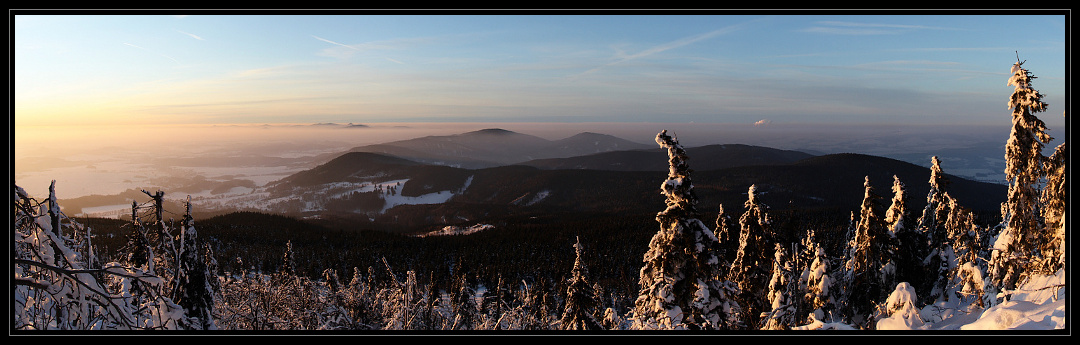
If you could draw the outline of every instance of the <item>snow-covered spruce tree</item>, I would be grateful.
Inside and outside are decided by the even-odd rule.
[[[824,247],[811,241],[814,255],[811,263],[807,271],[806,282],[806,291],[804,298],[810,310],[807,321],[810,324],[817,322],[824,323],[833,323],[844,322],[834,296],[837,290],[833,287],[835,283],[831,275],[830,261]]]
[[[771,228],[771,221],[767,213],[768,207],[758,199],[756,185],[751,185],[748,189],[748,198],[744,205],[746,210],[740,218],[740,237],[739,248],[734,261],[728,273],[728,279],[737,285],[738,291],[737,300],[741,317],[741,327],[748,329],[759,329],[762,325],[761,315],[769,310],[769,302],[766,295],[767,285],[771,276],[771,262],[773,258],[772,248],[775,241],[772,237]]]
[[[279,269],[279,273],[285,275],[295,275],[296,273],[295,265],[294,260],[295,255],[293,250],[293,246],[290,240],[288,240],[285,247],[285,250],[282,257],[282,263]]]
[[[948,178],[944,175],[938,157],[933,155],[929,183],[930,189],[927,196],[927,203],[918,221],[918,235],[915,240],[922,241],[924,245],[914,247],[916,257],[920,257],[921,273],[910,277],[909,282],[915,287],[917,292],[926,303],[931,303],[938,299],[942,296],[941,284],[948,271],[948,264],[947,259],[949,255],[948,232],[944,226],[949,212],[949,204],[945,199],[949,182]],[[920,270],[918,266],[914,270]]]
[[[739,244],[739,230],[736,223],[732,220],[731,216],[726,213],[722,204],[718,207],[719,211],[716,221],[715,235],[720,245],[718,254],[722,261],[729,263],[735,260]]]
[[[1046,161],[1045,171],[1047,172],[1047,179],[1041,195],[1042,215],[1047,229],[1039,234],[1047,238],[1039,242],[1043,244],[1039,250],[1042,254],[1042,259],[1038,265],[1037,271],[1043,274],[1052,274],[1063,268],[1065,263],[1065,246],[1066,242],[1065,215],[1067,209],[1066,200],[1066,170],[1068,163],[1068,159],[1066,141],[1058,145],[1052,154]]]
[[[217,328],[214,319],[213,313],[214,299],[218,292],[214,283],[217,278],[214,272],[210,271],[207,262],[209,253],[205,252],[206,248],[201,246],[191,213],[190,195],[185,202],[186,211],[183,217],[180,235],[181,239],[180,254],[176,289],[173,295],[176,303],[184,308],[186,317],[180,325],[186,329],[212,330]]]
[[[644,264],[640,271],[639,292],[633,312],[633,329],[685,329],[698,330],[727,329],[731,327],[731,303],[728,289],[720,279],[722,263],[717,254],[718,241],[711,230],[698,219],[699,214],[696,208],[697,198],[694,193],[685,150],[664,130],[656,136],[655,141],[669,153],[669,173],[660,190],[666,197],[667,208],[656,215],[661,229],[655,234],[643,259]]]
[[[567,330],[598,330],[604,329],[595,317],[596,309],[600,303],[592,286],[587,280],[587,269],[582,262],[582,246],[579,238],[574,246],[576,254],[576,258],[568,284],[566,300],[561,320],[561,328]]]
[[[1045,245],[1041,241],[1048,237],[1039,234],[1045,230],[1039,199],[1039,186],[1045,172],[1043,146],[1052,139],[1046,132],[1045,123],[1034,114],[1045,110],[1047,105],[1041,100],[1042,96],[1031,84],[1035,77],[1029,71],[1021,67],[1022,63],[1018,61],[1012,68],[1012,75],[1007,84],[1016,86],[1007,106],[1012,110],[1012,124],[1010,136],[1006,144],[1006,177],[1009,183],[1008,198],[1002,209],[1002,225],[993,246],[990,261],[990,278],[1003,291],[1015,289],[1030,274],[1037,268],[1032,264],[1040,261],[1042,254],[1039,250]]]
[[[923,275],[923,269],[922,262],[925,257],[926,247],[925,238],[917,227],[916,221],[908,208],[909,203],[905,185],[900,181],[898,177],[894,176],[892,204],[886,213],[886,222],[893,241],[891,256],[896,264],[896,271],[895,282],[908,282],[914,286],[919,283]]]
[[[921,317],[917,305],[917,295],[915,289],[905,282],[896,285],[896,288],[892,291],[879,312],[878,319],[875,324],[877,330],[905,330],[920,329],[925,325],[925,321]]]
[[[849,313],[852,322],[860,328],[873,329],[873,321],[870,317],[879,302],[884,300],[891,288],[896,284],[891,281],[890,272],[891,258],[887,257],[888,230],[882,214],[880,203],[881,197],[875,193],[868,176],[864,182],[864,197],[860,210],[860,218],[856,226],[855,237],[852,242],[851,255],[845,265],[849,292],[847,296]]]
[[[798,306],[801,302],[799,297],[802,295],[798,288],[799,281],[796,275],[787,250],[782,244],[776,242],[774,252],[774,259],[772,263],[772,276],[768,285],[767,297],[771,308],[764,320],[763,330],[788,330],[797,325],[800,320],[797,314]]]
[[[985,235],[983,230],[975,224],[974,214],[970,210],[959,205],[953,197],[946,195],[946,199],[950,206],[950,211],[946,223],[952,248],[953,257],[949,265],[949,273],[947,277],[947,285],[942,288],[947,292],[943,297],[952,299],[949,305],[971,306],[977,308],[985,308],[990,306],[989,298],[993,296],[993,287],[986,286],[984,278],[986,269],[984,258],[980,256],[981,251],[979,247],[980,237]]]

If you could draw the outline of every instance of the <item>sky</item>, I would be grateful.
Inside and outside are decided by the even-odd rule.
[[[31,126],[86,126],[202,124],[444,122],[650,122],[768,124],[1008,124],[1009,70],[1018,57],[1037,78],[1034,84],[1050,107],[1039,116],[1052,125],[1065,123],[1068,12],[999,11],[945,12],[700,12],[582,13],[484,12],[341,12],[202,12],[196,11],[83,12],[11,12],[15,128]]]

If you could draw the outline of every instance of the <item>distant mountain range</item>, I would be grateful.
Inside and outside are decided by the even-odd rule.
[[[608,214],[651,214],[663,209],[665,203],[659,189],[668,171],[668,156],[659,148],[597,133],[582,133],[556,141],[500,129],[487,129],[455,135],[426,137],[358,147],[339,154],[326,156],[309,168],[260,187],[248,181],[205,181],[203,189],[217,191],[194,199],[197,211],[212,215],[239,210],[263,212],[309,218],[342,218],[346,224],[390,224],[401,229],[434,231],[444,226],[469,226],[499,216],[545,216],[575,213]],[[858,209],[863,197],[863,178],[868,177],[887,208],[894,174],[906,185],[910,211],[921,212],[928,190],[929,168],[894,159],[860,154],[813,155],[808,153],[749,145],[727,144],[686,148],[700,212],[714,214],[721,203],[732,214],[742,213],[748,187],[755,184],[762,200],[774,210],[820,210],[844,216]],[[947,190],[965,207],[992,215],[1006,199],[1006,186],[969,180],[952,175],[946,170],[950,183]],[[121,196],[92,196],[64,202],[78,208],[111,205],[124,212],[124,204],[140,198],[137,189]]]
[[[362,146],[351,149],[352,152],[368,152],[385,154],[424,163],[467,168],[485,168],[513,164],[537,159],[564,158],[604,152],[645,149],[654,147],[603,134],[585,132],[563,139],[554,141],[534,136],[501,129],[493,128],[454,135],[440,136],[429,136],[380,144]]]
[[[659,185],[667,176],[667,154],[657,149],[640,149],[642,145],[605,135],[586,133],[555,142],[508,131],[491,129],[452,136],[420,138],[379,146],[387,151],[414,155],[406,158],[389,154],[357,151],[377,147],[371,146],[355,149],[316,167],[279,180],[267,187],[274,199],[306,194],[329,206],[335,202],[330,196],[391,181],[396,189],[378,196],[394,207],[355,209],[375,222],[393,222],[410,226],[461,224],[493,216],[574,212],[610,213],[627,212],[657,212],[664,207]],[[863,197],[863,179],[868,176],[886,208],[892,195],[893,175],[905,183],[911,211],[921,212],[928,191],[929,169],[895,159],[857,154],[810,155],[806,153],[745,145],[711,145],[687,149],[695,191],[700,199],[699,212],[714,212],[721,203],[731,212],[741,213],[749,185],[756,185],[763,201],[774,209],[819,209],[846,213],[858,209]],[[948,190],[965,207],[993,214],[1006,197],[1006,186],[969,180],[950,175]],[[476,168],[432,164],[431,162],[488,165],[521,160],[520,152],[530,152],[531,156],[554,156],[591,151],[598,153],[558,158],[531,159],[515,164]],[[299,214],[349,216],[337,206],[334,213],[315,207]],[[417,152],[434,151],[423,157],[430,162],[415,161]],[[632,149],[615,151],[616,145]]]
[[[691,160],[690,164],[696,170],[703,171],[751,165],[769,165],[793,163],[814,156],[804,152],[737,144],[727,144],[685,148]],[[545,169],[576,169],[630,171],[668,171],[668,158],[665,150],[655,148],[650,149],[615,151],[563,158],[538,159],[524,162],[519,164]]]

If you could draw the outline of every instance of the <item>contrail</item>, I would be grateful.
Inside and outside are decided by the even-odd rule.
[[[199,36],[193,34],[178,30],[178,32],[189,36],[195,39],[200,40],[205,40]]]
[[[312,37],[318,40],[323,41],[328,43],[345,47],[356,50],[360,50],[359,49],[354,47],[336,42],[312,35]]]
[[[686,37],[650,48],[636,54],[630,55],[600,66],[590,69],[580,74],[587,74],[603,68],[627,61],[651,55],[672,49],[681,47],[720,35],[729,33],[735,30],[743,24],[737,24],[702,34]]]

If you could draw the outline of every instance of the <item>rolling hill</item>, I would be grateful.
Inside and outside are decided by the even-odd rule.
[[[386,154],[423,163],[474,169],[513,164],[535,159],[562,158],[609,151],[651,148],[652,146],[633,142],[609,135],[585,132],[563,139],[553,141],[534,136],[496,128],[491,128],[454,135],[440,136],[431,136],[358,147],[348,150],[354,152],[365,152]]]
[[[542,169],[534,166],[512,165],[478,169],[468,169],[417,163],[406,159],[371,153],[351,152],[313,169],[296,174],[275,183],[271,189],[276,197],[305,194],[321,198],[323,204],[331,203],[337,194],[381,184],[392,183],[400,188],[380,196],[394,207],[377,210],[358,210],[354,212],[375,221],[422,227],[476,221],[484,217],[512,215],[539,215],[570,212],[607,213],[650,213],[663,209],[663,198],[658,191],[667,171],[646,170],[649,164],[642,164],[635,170],[569,169]],[[888,202],[894,175],[906,186],[910,209],[921,212],[928,189],[929,169],[894,159],[860,154],[837,154],[817,156],[760,148],[733,146],[744,154],[733,155],[720,146],[689,150],[695,190],[700,200],[699,211],[714,212],[720,203],[733,212],[740,212],[749,186],[756,185],[765,203],[775,210],[827,210],[844,214],[858,209],[862,199],[864,178],[868,176],[877,193]],[[1005,186],[968,180],[950,175],[948,191],[966,207],[986,213],[995,213],[1005,198]],[[666,162],[666,158],[649,151],[625,151],[584,157],[624,155]],[[707,170],[699,170],[696,162],[723,162],[724,167]],[[316,206],[304,210],[294,209],[285,213],[328,214]],[[745,152],[773,152],[777,158],[757,159]],[[336,216],[348,216],[349,212],[335,212]],[[809,157],[795,160],[801,154]]]

